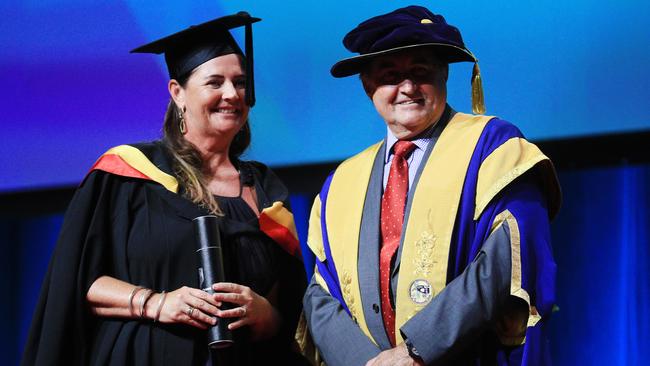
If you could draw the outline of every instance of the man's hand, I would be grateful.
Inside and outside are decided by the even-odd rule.
[[[404,343],[400,343],[400,344],[393,348],[382,352],[374,358],[370,360],[366,363],[366,366],[424,366],[423,360],[417,360],[411,357],[408,352],[406,345]]]

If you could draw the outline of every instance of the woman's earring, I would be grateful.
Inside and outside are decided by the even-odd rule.
[[[178,116],[180,121],[179,124],[180,133],[183,135],[186,134],[187,130],[186,129],[186,125],[184,117],[184,112],[186,111],[186,107],[183,107],[181,112],[180,110]]]

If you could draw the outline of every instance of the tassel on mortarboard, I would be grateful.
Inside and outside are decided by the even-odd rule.
[[[475,60],[473,69],[471,82],[472,94],[472,110],[474,114],[485,114],[486,111],[483,92],[482,81],[480,73],[480,69],[478,64],[478,60]]]
[[[221,56],[231,54],[241,55],[245,58],[247,79],[246,86],[246,103],[251,107],[255,102],[254,89],[253,64],[252,24],[262,20],[251,16],[246,12],[239,13],[220,17],[200,24],[194,25],[175,33],[136,48],[130,52],[135,53],[145,53],[164,54],[169,73],[171,79],[186,78],[192,70],[211,59]],[[246,28],[246,35],[245,56],[229,30],[243,26]]]
[[[245,25],[245,43],[246,65],[246,77],[247,79],[245,95],[245,102],[249,107],[253,107],[255,104],[254,75],[253,47],[253,43],[252,26],[250,22]],[[244,13],[248,17],[248,13],[242,12],[241,11],[240,14]]]

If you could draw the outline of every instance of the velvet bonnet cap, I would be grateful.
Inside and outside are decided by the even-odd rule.
[[[370,62],[378,57],[410,49],[421,48],[430,49],[435,57],[444,63],[467,62],[474,62],[472,77],[472,108],[474,113],[481,114],[485,113],[481,79],[478,64],[478,60],[474,55],[465,45],[459,30],[452,25],[448,24],[442,15],[435,14],[422,6],[408,6],[385,14],[373,17],[361,23],[344,37],[343,43],[347,50],[360,54],[341,60],[334,64],[330,71],[333,76],[339,78],[357,74],[368,67]]]

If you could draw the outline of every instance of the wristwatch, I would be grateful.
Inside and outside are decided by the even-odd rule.
[[[411,341],[407,338],[404,340],[409,356],[415,359],[420,360],[422,359],[420,355]]]

